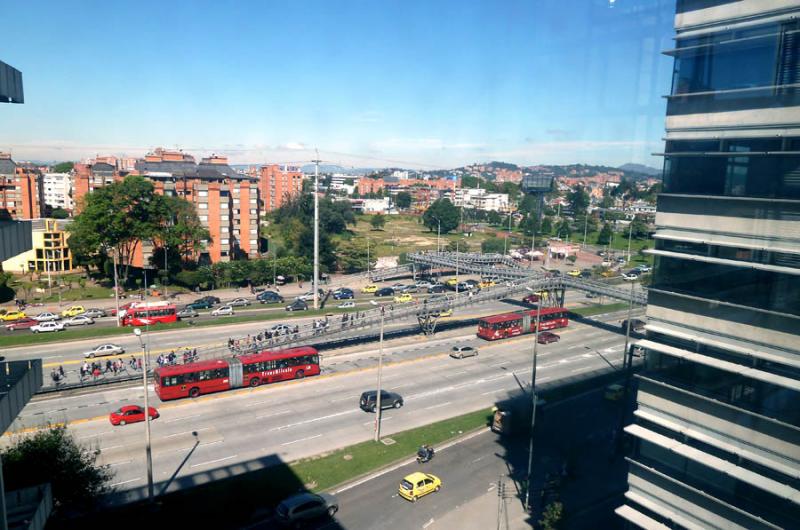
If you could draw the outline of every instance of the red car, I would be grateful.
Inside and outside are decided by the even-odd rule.
[[[141,422],[145,420],[144,408],[137,405],[128,405],[122,407],[118,410],[110,414],[109,419],[112,425],[124,425],[131,423]],[[155,419],[160,416],[157,410],[153,407],[149,407],[149,415],[151,419]]]
[[[521,300],[525,303],[530,304],[534,304],[538,303],[540,298],[537,294],[531,294],[525,297]]]
[[[547,344],[560,341],[560,336],[554,333],[550,332],[541,332],[538,336],[538,344]]]
[[[6,325],[5,328],[9,331],[13,331],[21,329],[29,329],[39,323],[37,320],[30,318],[23,318]]]

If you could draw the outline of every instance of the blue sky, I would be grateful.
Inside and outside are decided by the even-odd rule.
[[[306,162],[316,146],[326,162],[360,166],[447,167],[495,159],[523,164],[584,162],[616,165],[631,161],[659,166],[661,161],[649,154],[662,148],[665,101],[661,96],[669,92],[672,60],[659,52],[671,46],[674,0],[381,1],[198,1],[152,2],[93,1],[73,2],[35,0],[6,4],[3,45],[0,59],[23,71],[26,104],[0,106],[0,150],[11,149],[15,159],[74,159],[99,154],[138,155],[155,146],[180,147],[200,156],[212,152],[227,154],[234,163]]]

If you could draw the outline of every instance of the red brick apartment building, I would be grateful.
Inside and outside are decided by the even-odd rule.
[[[43,213],[41,209],[44,204],[43,187],[43,176],[40,171],[14,162],[9,153],[0,153],[0,210],[4,210],[13,220],[40,218]]]
[[[260,167],[260,179],[259,188],[263,205],[264,211],[269,212],[278,208],[291,197],[301,193],[302,189],[303,175],[299,168],[290,166],[273,164]]]

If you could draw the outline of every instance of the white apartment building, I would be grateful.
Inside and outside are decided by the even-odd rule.
[[[475,209],[486,211],[507,212],[509,211],[509,198],[508,194],[496,193],[488,193],[481,196],[478,196],[473,199],[473,205]]]
[[[74,207],[74,202],[72,198],[72,175],[68,173],[45,173],[43,179],[43,194],[45,204],[53,209],[58,208],[62,208],[71,212]]]

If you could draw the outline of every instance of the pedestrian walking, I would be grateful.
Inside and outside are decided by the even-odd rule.
[[[63,365],[59,365],[58,370],[59,373],[61,377],[65,377],[65,373],[63,367]]]

